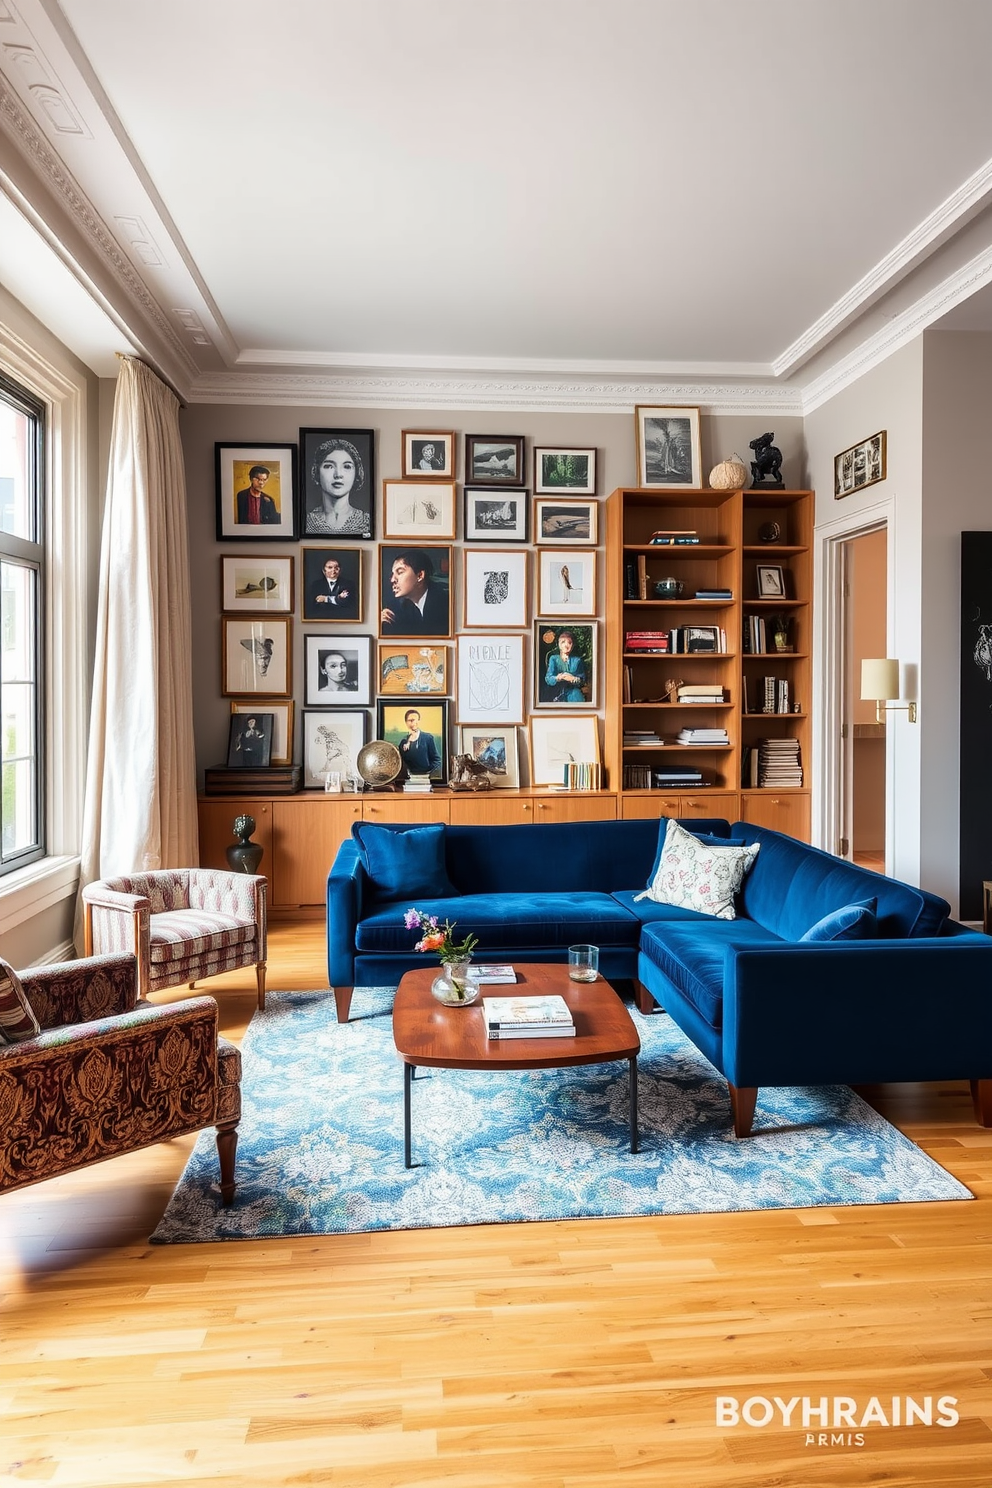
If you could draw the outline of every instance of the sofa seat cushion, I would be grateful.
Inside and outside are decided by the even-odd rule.
[[[601,946],[636,946],[640,927],[638,920],[606,893],[488,894],[418,902],[416,907],[424,913],[457,924],[457,939],[473,933],[479,939],[480,951],[512,953],[515,948],[556,947],[581,942]],[[410,954],[419,935],[405,927],[403,916],[406,906],[381,905],[357,925],[356,948],[359,952]]]
[[[641,951],[670,981],[712,1028],[722,1028],[724,953],[728,947],[741,949],[779,943],[779,938],[755,922],[740,917],[730,922],[701,917],[701,925],[682,922],[644,925],[641,935]]]
[[[255,939],[257,926],[253,923],[240,921],[227,915],[205,910],[185,910],[152,915],[150,919],[150,941],[149,956],[152,964],[161,964],[187,960],[250,942]]]

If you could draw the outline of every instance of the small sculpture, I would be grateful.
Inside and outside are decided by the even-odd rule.
[[[781,488],[783,484],[781,472],[782,453],[772,442],[774,438],[773,432],[768,432],[749,442],[749,448],[755,453],[755,459],[751,462],[752,488]]]
[[[684,685],[682,677],[680,677],[667,679],[664,684],[667,699],[669,703],[678,703],[678,688]]]
[[[227,847],[226,852],[227,861],[232,871],[256,874],[264,850],[263,846],[249,840],[256,827],[255,819],[245,813],[236,817],[233,823],[233,830],[238,842]]]
[[[467,753],[452,755],[449,785],[452,790],[467,790],[480,791],[492,789],[492,782],[486,767]]]

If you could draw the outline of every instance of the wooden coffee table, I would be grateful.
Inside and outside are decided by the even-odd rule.
[[[394,1042],[404,1064],[404,1165],[411,1168],[411,1087],[416,1067],[488,1070],[561,1068],[627,1059],[629,1066],[630,1152],[639,1151],[637,1103],[637,1057],[640,1050],[639,1037],[628,1012],[612,987],[600,976],[595,983],[570,982],[565,964],[516,964],[517,984],[486,984],[482,996],[561,995],[571,1009],[576,1028],[575,1037],[491,1040],[487,1037],[481,1000],[468,1007],[444,1007],[431,995],[431,984],[438,974],[436,965],[405,973],[395,995],[393,1014]]]

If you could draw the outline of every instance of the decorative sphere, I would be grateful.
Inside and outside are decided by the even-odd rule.
[[[781,537],[781,528],[779,523],[775,521],[770,521],[763,524],[759,529],[758,535],[761,542],[770,543],[778,543]]]
[[[357,766],[358,772],[367,785],[374,787],[388,785],[397,778],[402,769],[402,758],[397,747],[389,742],[381,740],[373,740],[360,750],[357,757]]]
[[[722,490],[728,490],[739,489],[743,487],[747,476],[747,470],[740,458],[735,454],[733,458],[717,464],[710,473],[709,479],[711,488]]]

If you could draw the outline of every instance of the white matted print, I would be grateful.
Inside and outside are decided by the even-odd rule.
[[[539,614],[550,616],[590,616],[596,614],[596,554],[594,550],[563,550],[541,549],[538,554],[539,568]]]
[[[595,500],[574,500],[540,497],[534,499],[534,541],[540,545],[568,544],[595,545],[597,541],[598,505]]]
[[[573,763],[598,763],[600,759],[598,721],[596,715],[532,715],[530,720],[531,782],[534,786],[563,784],[565,765]]]
[[[462,725],[459,732],[460,752],[469,755],[473,760],[486,768],[494,788],[519,788],[519,764],[516,728],[496,725]]]
[[[507,634],[503,635],[464,636],[458,637],[458,717],[462,723],[478,722],[512,724],[523,723],[524,636]]]
[[[270,760],[271,765],[292,765],[294,701],[266,701],[265,711],[273,715],[273,729]],[[250,714],[259,712],[259,703],[233,700],[231,704],[231,714]]]
[[[293,578],[294,560],[292,556],[259,556],[249,553],[244,555],[222,555],[221,563],[222,610],[226,612],[281,613],[292,613],[294,606]]]
[[[464,628],[523,627],[527,626],[529,597],[528,572],[529,553],[525,550],[488,549],[463,549]]]
[[[305,707],[343,707],[370,704],[372,699],[372,638],[366,635],[329,635],[325,633],[304,635],[305,684]]]
[[[383,480],[384,537],[393,539],[410,537],[425,540],[455,537],[455,484],[451,482],[429,482],[425,480],[413,482]]]
[[[363,711],[328,713],[303,711],[303,759],[305,787],[326,789],[328,772],[339,776],[342,788],[355,790],[358,781],[357,756],[368,737],[368,714]]]
[[[288,617],[271,616],[257,619],[222,619],[222,694],[229,697],[245,694],[256,696],[289,697],[292,692],[291,636],[292,620]]]
[[[480,489],[464,486],[464,539],[473,542],[527,542],[530,492],[526,489],[510,490],[496,493],[486,486]]]
[[[557,493],[594,494],[596,486],[596,449],[534,448],[534,486],[535,494]]]
[[[403,479],[453,479],[455,474],[455,432],[415,431],[404,430],[402,434],[403,462]]]

